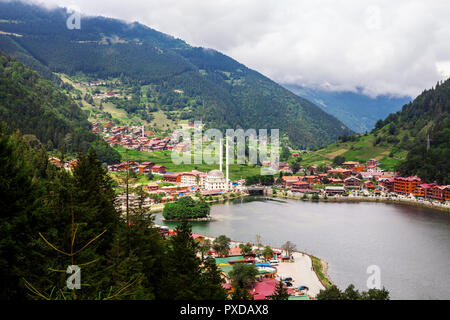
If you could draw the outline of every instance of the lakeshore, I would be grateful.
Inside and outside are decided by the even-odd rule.
[[[272,189],[266,190],[266,195],[273,198],[291,199],[304,201],[327,202],[376,202],[392,204],[403,204],[412,206],[438,210],[446,212],[450,212],[450,202],[443,203],[426,201],[424,200],[401,197],[370,196],[356,196],[352,195],[346,196],[328,196],[326,199],[322,196],[315,200],[308,196],[306,199],[302,199],[303,195],[296,195],[290,192],[285,195],[281,192],[279,192],[275,195],[272,194]]]
[[[290,199],[303,201],[328,202],[332,203],[334,202],[338,203],[351,202],[375,202],[391,204],[400,204],[437,210],[450,213],[450,204],[434,203],[427,201],[414,199],[377,196],[369,196],[365,197],[357,196],[337,196],[325,198],[321,197],[317,200],[313,200],[309,197],[305,199],[298,195],[284,195],[281,193],[274,195],[270,193],[266,193],[266,196],[275,199],[279,198],[282,199]],[[242,194],[241,196],[230,198],[225,198],[205,201],[212,204],[223,203],[227,201],[231,201],[244,198],[249,196],[249,194]],[[163,203],[151,205],[149,209],[151,213],[158,213],[163,211],[164,207]]]
[[[296,288],[300,286],[304,286],[308,287],[307,295],[311,298],[314,299],[319,292],[324,289],[332,283],[323,266],[327,265],[326,261],[301,251],[296,250],[292,251],[293,261],[279,261],[276,267],[277,270],[275,278],[278,280],[288,277],[292,278],[292,288]],[[249,242],[232,240],[230,242],[230,247],[237,247],[241,244],[245,244]],[[217,237],[201,234],[196,234],[196,236],[200,236],[211,241],[212,242]],[[279,251],[284,251],[280,248],[269,245],[273,251]],[[255,250],[264,247],[262,244],[258,247],[252,243],[252,248]],[[305,295],[297,290],[294,290],[294,295],[298,296]],[[320,266],[313,262],[315,259],[319,262]]]
[[[244,199],[215,204],[211,208],[211,216],[216,220],[209,222],[192,222],[192,232],[213,237],[225,234],[231,239],[241,242],[255,242],[255,235],[261,235],[261,242],[276,248],[289,241],[295,244],[298,252],[305,252],[322,260],[322,269],[339,288],[345,288],[350,284],[363,291],[367,289],[366,283],[369,276],[366,272],[367,266],[376,265],[380,267],[382,274],[382,286],[389,290],[393,299],[423,299],[430,298],[439,299],[450,296],[450,290],[442,280],[447,278],[449,260],[447,244],[450,239],[450,217],[447,213],[423,207],[368,201],[350,201],[338,203],[323,201],[317,202],[278,198],[249,196]],[[162,214],[157,214],[154,222],[174,229],[178,223],[162,221]]]

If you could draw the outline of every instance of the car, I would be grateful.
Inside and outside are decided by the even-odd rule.
[[[269,263],[272,265],[278,265],[278,260],[276,259],[272,259],[268,261],[270,262]]]
[[[286,277],[281,280],[283,281],[292,281],[294,280],[290,277]]]

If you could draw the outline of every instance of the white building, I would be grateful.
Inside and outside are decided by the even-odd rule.
[[[206,188],[205,187],[205,183],[207,175],[206,173],[194,170],[191,172],[186,172],[181,175],[180,180],[180,186],[184,187],[187,186],[197,186],[202,189]]]
[[[223,173],[219,170],[211,170],[207,175],[205,179],[205,187],[203,187],[207,190],[225,190],[226,188],[226,179]],[[230,185],[229,188],[231,187]]]

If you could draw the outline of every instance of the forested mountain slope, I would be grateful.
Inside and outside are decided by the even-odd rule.
[[[403,105],[410,102],[412,98],[406,97],[394,97],[383,95],[373,98],[366,95],[360,91],[356,92],[344,91],[328,91],[319,89],[315,89],[289,84],[284,84],[285,87],[302,97],[304,97],[318,106],[324,111],[333,115],[344,123],[349,128],[358,133],[362,133],[370,131],[374,128],[376,122],[380,119],[384,119],[391,113],[399,111]]]
[[[0,51],[0,120],[7,124],[10,130],[19,130],[24,134],[34,134],[49,150],[58,149],[65,153],[76,153],[80,151],[86,152],[91,145],[95,148],[101,160],[107,162],[114,162],[120,160],[120,156],[96,135],[91,132],[91,126],[82,110],[72,99],[55,87],[48,81],[41,78],[36,72],[25,66],[20,62],[6,55]]]
[[[299,97],[267,78],[232,59],[214,50],[192,47],[184,42],[137,23],[126,23],[118,20],[100,17],[81,17],[81,30],[70,30],[66,28],[67,13],[64,9],[49,10],[16,2],[0,4],[0,30],[9,34],[0,36],[0,46],[26,63],[32,63],[44,72],[52,71],[73,75],[80,72],[99,79],[118,78],[124,83],[138,87],[146,85],[152,89],[147,92],[154,103],[149,104],[137,99],[135,108],[140,112],[150,112],[158,109],[173,113],[175,117],[192,120],[203,120],[209,127],[224,128],[255,128],[280,129],[283,136],[294,146],[301,148],[324,146],[340,136],[352,133],[344,124],[312,103]]]
[[[413,101],[403,106],[402,110],[391,114],[385,120],[379,120],[370,134],[342,137],[336,142],[322,149],[303,157],[308,164],[321,161],[331,162],[335,156],[341,156],[348,160],[365,161],[371,158],[375,158],[381,162],[385,169],[395,170],[404,175],[418,175],[424,180],[430,182],[436,181],[441,184],[450,184],[450,79],[437,84],[435,88],[424,91]]]
[[[448,79],[442,83],[438,83],[434,89],[426,90],[411,103],[403,107],[402,111],[390,116],[383,122],[378,124],[378,126],[384,125],[387,129],[389,133],[396,134],[400,132],[405,132],[401,141],[406,141],[410,142],[408,146],[409,152],[405,160],[398,168],[403,175],[416,174],[426,181],[436,181],[442,184],[450,184],[450,79]]]

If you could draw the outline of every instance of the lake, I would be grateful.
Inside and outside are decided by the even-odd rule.
[[[214,221],[193,223],[193,232],[213,236],[226,235],[233,240],[255,242],[255,234],[261,235],[261,242],[278,248],[288,240],[296,244],[298,250],[304,251],[328,261],[328,273],[332,281],[342,289],[352,282],[360,290],[367,290],[366,282],[370,274],[366,273],[369,266],[374,265],[379,266],[381,273],[381,285],[390,291],[391,299],[450,299],[450,214],[435,210],[403,205],[368,202],[352,203],[312,202],[287,199],[274,199],[259,197],[250,197],[211,206],[211,215]],[[162,222],[162,215],[157,213],[155,223],[175,227],[176,223]]]

